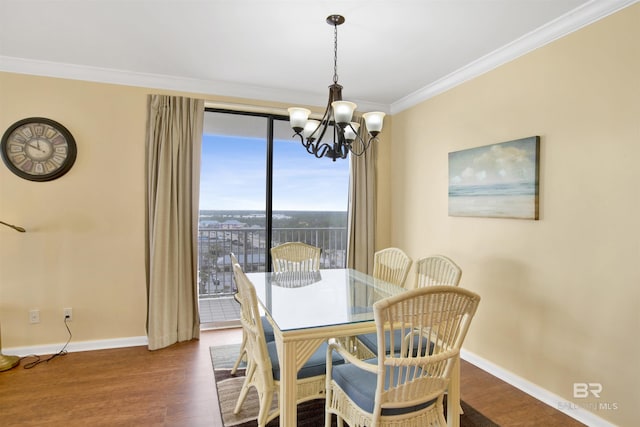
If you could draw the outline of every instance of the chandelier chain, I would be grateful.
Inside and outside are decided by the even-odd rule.
[[[333,80],[334,84],[337,84],[338,80],[337,67],[337,24],[334,24],[334,73]]]

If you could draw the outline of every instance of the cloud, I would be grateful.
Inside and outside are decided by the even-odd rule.
[[[472,151],[468,153],[460,152],[461,154],[452,164],[451,183],[462,185],[472,185],[502,183],[512,183],[526,181],[535,179],[535,164],[528,151],[518,147],[499,144],[484,148],[480,152]]]

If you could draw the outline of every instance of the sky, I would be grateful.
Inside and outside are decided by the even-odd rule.
[[[213,135],[204,134],[202,144],[200,196],[200,210],[265,210],[266,176],[266,140],[261,138]],[[339,159],[335,162],[325,158],[319,159],[307,152],[298,139],[274,140],[274,157],[273,210],[346,211],[348,199],[349,159]]]

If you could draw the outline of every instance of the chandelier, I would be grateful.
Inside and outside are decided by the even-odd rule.
[[[334,161],[339,158],[345,159],[350,152],[357,156],[362,155],[368,148],[373,140],[377,140],[377,136],[382,129],[385,112],[370,112],[362,114],[368,134],[364,137],[358,134],[360,124],[352,121],[354,110],[358,107],[355,103],[342,100],[342,86],[338,84],[337,63],[337,26],[345,22],[345,18],[340,15],[331,15],[326,18],[326,22],[334,27],[334,65],[333,84],[329,86],[329,100],[324,114],[320,120],[309,119],[311,111],[307,109],[294,107],[288,109],[291,126],[295,132],[295,136],[299,136],[303,145],[309,153],[314,155],[318,158],[327,157]],[[333,142],[322,142],[329,126],[333,126]]]

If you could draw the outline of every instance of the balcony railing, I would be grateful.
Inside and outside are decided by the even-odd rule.
[[[235,294],[236,290],[233,280],[233,273],[229,254],[234,253],[245,272],[258,272],[267,270],[266,230],[262,228],[208,228],[204,227],[199,229],[198,237],[199,259],[198,273],[199,293],[201,298],[224,297]],[[344,268],[346,263],[347,231],[346,227],[330,227],[326,228],[273,228],[272,233],[272,245],[276,246],[282,243],[296,241],[303,242],[321,248],[320,266],[324,269],[335,268]]]

